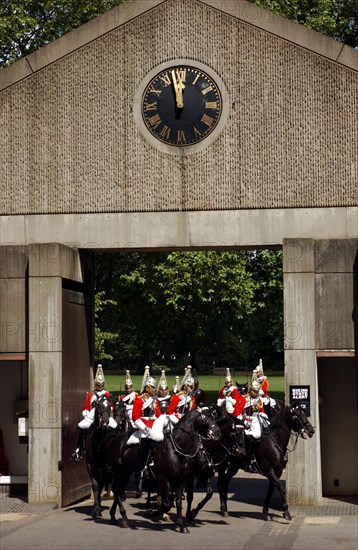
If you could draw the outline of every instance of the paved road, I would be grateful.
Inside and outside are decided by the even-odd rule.
[[[292,522],[283,519],[277,495],[273,500],[273,522],[262,521],[261,509],[267,481],[260,476],[241,473],[232,481],[229,505],[230,517],[225,519],[218,514],[219,501],[216,493],[199,515],[197,526],[189,528],[190,534],[181,534],[175,531],[173,523],[156,523],[145,515],[145,499],[134,499],[134,493],[130,492],[125,504],[130,522],[130,529],[125,529],[110,524],[109,517],[110,498],[104,498],[103,519],[95,523],[91,518],[91,500],[81,502],[64,509],[52,510],[40,505],[27,505],[16,499],[8,498],[2,501],[1,527],[1,550],[34,550],[47,549],[51,550],[74,549],[82,550],[133,549],[159,550],[169,548],[173,550],[191,549],[200,550],[222,549],[239,550],[278,550],[329,549],[358,550],[357,503],[326,500],[320,507],[291,507]],[[198,491],[195,496],[195,502],[203,495]]]

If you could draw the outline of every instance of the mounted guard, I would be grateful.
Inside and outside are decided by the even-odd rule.
[[[129,370],[126,370],[125,391],[124,395],[119,396],[118,400],[123,402],[125,406],[128,428],[135,428],[134,424],[132,420],[132,415],[135,398],[139,395],[134,391],[133,384]]]
[[[195,382],[191,372],[192,367],[189,365],[185,370],[185,374],[180,386],[180,391],[172,397],[169,406],[167,410],[167,414],[170,418],[171,422],[175,424],[184,416],[184,414],[193,408],[196,408],[196,402],[195,397],[191,394],[193,394]]]
[[[161,372],[161,377],[158,384],[158,389],[157,396],[160,407],[161,413],[165,414],[168,407],[171,399],[165,373],[165,372],[164,368]]]
[[[94,384],[94,391],[87,393],[86,399],[84,403],[82,413],[83,419],[78,424],[78,429],[76,447],[75,451],[70,458],[77,462],[81,459],[81,455],[84,444],[84,436],[95,420],[95,406],[98,399],[103,396],[106,396],[113,401],[113,399],[110,392],[105,390],[105,379],[102,366],[100,363],[97,368]],[[112,416],[109,418],[109,426],[114,430],[117,428],[117,424]]]

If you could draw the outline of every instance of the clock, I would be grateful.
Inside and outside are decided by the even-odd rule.
[[[222,112],[222,98],[219,87],[214,80],[206,71],[194,66],[184,64],[169,66],[153,76],[145,87],[141,101],[141,112],[143,121],[146,128],[157,140],[170,146],[181,147],[191,146],[206,139],[218,125]]]

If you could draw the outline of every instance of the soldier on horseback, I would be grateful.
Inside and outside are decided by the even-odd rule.
[[[252,382],[258,382],[260,385],[259,396],[260,394],[265,411],[269,418],[271,418],[271,407],[276,407],[276,401],[271,397],[270,397],[268,392],[269,386],[268,378],[264,375],[263,370],[263,363],[261,358],[258,365],[253,371]]]
[[[94,384],[94,391],[87,393],[86,399],[84,404],[82,413],[83,419],[78,424],[78,429],[76,447],[75,451],[70,458],[77,462],[81,459],[81,455],[84,443],[84,436],[95,420],[95,406],[98,399],[103,396],[106,396],[112,399],[111,393],[105,390],[105,381],[102,364],[99,364],[97,368]],[[114,419],[110,416],[109,423],[110,428],[115,429],[117,428],[117,424]]]
[[[162,413],[166,413],[171,397],[169,393],[169,390],[165,374],[164,368],[161,372],[161,377],[159,381],[158,388],[157,396],[160,407],[160,409]]]
[[[226,370],[225,386],[220,389],[219,396],[217,400],[217,406],[222,407],[224,412],[233,416],[238,417],[243,411],[243,403],[240,397],[238,389],[234,386],[229,367]]]
[[[270,423],[265,412],[262,400],[260,396],[260,384],[254,380],[250,385],[244,409],[244,416],[245,434],[247,437],[247,452],[246,471],[253,472],[251,464],[252,445],[262,438],[263,429],[268,428]]]
[[[141,444],[141,478],[148,477],[147,468],[147,463],[151,447],[151,440],[154,440],[155,435],[151,432],[155,419],[161,416],[160,406],[156,394],[156,381],[150,374],[150,367],[146,366],[143,378],[141,392],[134,400],[132,415],[132,421],[136,430],[132,433],[127,442],[127,446]]]
[[[132,420],[132,414],[134,402],[137,395],[133,388],[133,383],[131,379],[130,372],[129,370],[126,370],[125,393],[124,395],[119,396],[118,400],[123,402],[125,406],[127,422],[129,428],[134,428],[134,424]]]
[[[181,387],[180,391],[172,397],[166,414],[170,417],[171,422],[176,423],[180,420],[185,413],[193,408],[196,408],[196,398],[192,395],[194,390],[195,382],[191,372],[191,365],[186,368],[185,374],[180,387]]]

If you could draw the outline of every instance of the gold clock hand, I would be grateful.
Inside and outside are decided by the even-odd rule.
[[[182,108],[184,106],[182,94],[182,90],[184,86],[183,82],[179,77],[177,82],[175,72],[176,71],[172,70],[171,73],[176,96],[176,103],[178,108]]]

